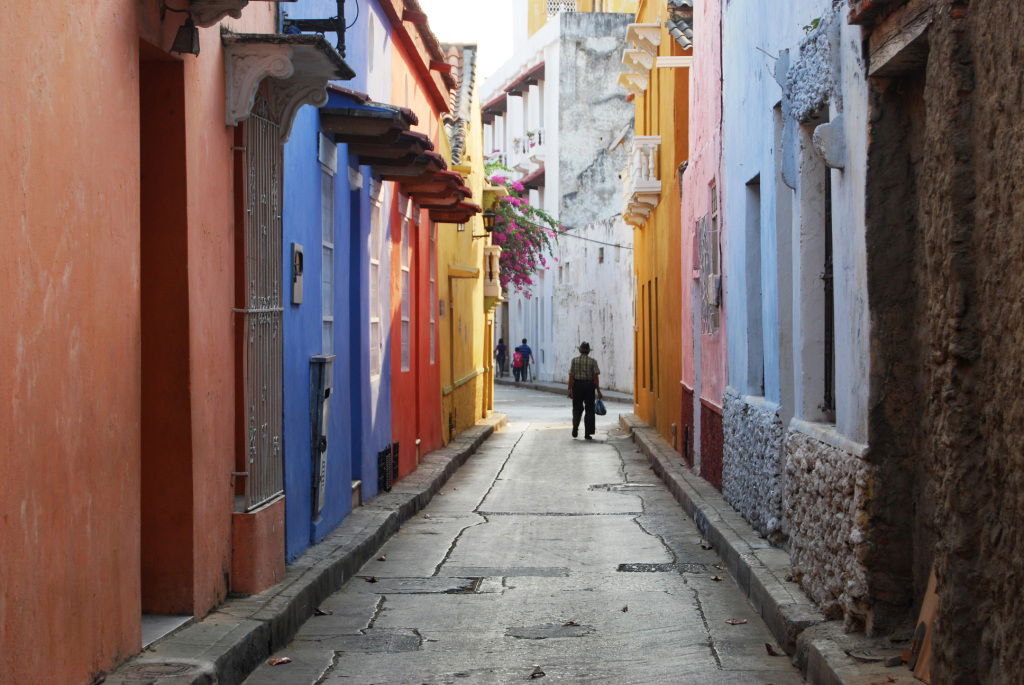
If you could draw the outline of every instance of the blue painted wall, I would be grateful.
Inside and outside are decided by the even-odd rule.
[[[319,541],[342,520],[351,508],[352,451],[351,368],[346,361],[352,354],[350,336],[336,333],[333,352],[338,357],[333,369],[333,393],[329,412],[327,490],[326,504],[315,521],[312,512],[312,491],[311,356],[323,353],[321,283],[323,271],[321,211],[321,167],[318,160],[319,113],[314,107],[304,107],[298,113],[284,156],[284,293],[284,446],[286,513],[286,555],[291,561],[313,542]],[[350,261],[351,229],[346,160],[339,154],[340,173],[335,176],[335,233],[334,272],[343,275]],[[291,304],[291,243],[303,245],[305,258],[303,303]],[[335,286],[336,295],[333,310],[335,331],[348,331],[351,325],[348,287],[346,283],[342,288]]]
[[[286,515],[286,558],[290,562],[333,530],[351,510],[351,482],[360,478],[364,502],[377,494],[377,453],[391,443],[390,357],[385,355],[380,376],[369,376],[369,299],[370,171],[348,156],[347,145],[338,145],[338,160],[334,183],[335,249],[334,347],[333,392],[329,413],[327,495],[320,517],[313,518],[313,472],[310,357],[322,353],[322,286],[321,167],[318,160],[320,117],[318,109],[307,106],[298,111],[284,155],[284,248],[282,256],[284,290],[284,398],[283,402]],[[364,92],[369,90],[369,13],[377,14],[378,34],[374,91],[382,90],[381,65],[387,63],[379,51],[390,48],[387,26],[376,0],[360,0],[347,6],[346,60],[358,77],[341,85]],[[331,0],[304,0],[282,7],[293,18],[321,18],[335,15],[337,5]],[[304,302],[291,305],[292,242],[304,246]],[[390,312],[387,250],[381,264],[381,309]],[[390,235],[385,211],[382,235]],[[328,41],[335,45],[336,36],[327,34]]]

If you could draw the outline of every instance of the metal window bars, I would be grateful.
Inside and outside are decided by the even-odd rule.
[[[252,113],[245,126],[246,148],[246,206],[244,239],[245,269],[245,308],[239,311],[244,317],[245,335],[243,349],[244,378],[245,472],[246,476],[244,494],[245,511],[251,511],[283,493],[282,430],[282,260],[281,185],[282,153],[280,141],[280,124],[275,121],[266,98],[258,94]]]

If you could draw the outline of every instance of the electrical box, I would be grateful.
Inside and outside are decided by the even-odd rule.
[[[304,261],[303,246],[298,243],[292,243],[292,249],[291,300],[292,304],[301,304],[303,300],[303,281]]]
[[[330,399],[333,387],[333,366],[335,355],[315,355],[310,359],[311,431],[313,477],[312,490],[312,512],[314,520],[318,517],[325,504],[328,472],[328,432]]]

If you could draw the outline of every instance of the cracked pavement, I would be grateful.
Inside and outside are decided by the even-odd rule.
[[[495,407],[509,416],[509,426],[489,439],[452,478],[427,508],[403,526],[350,582],[319,607],[328,614],[309,618],[292,643],[274,655],[292,662],[274,667],[264,664],[245,681],[247,685],[371,683],[509,683],[527,681],[539,666],[541,682],[753,684],[782,685],[804,682],[785,656],[769,656],[768,647],[783,653],[713,551],[703,549],[697,530],[617,424],[617,405],[599,423],[595,442],[571,439],[569,400],[549,393],[498,386]]]

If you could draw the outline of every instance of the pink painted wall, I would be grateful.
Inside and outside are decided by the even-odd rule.
[[[719,222],[724,252],[724,238],[727,227],[723,224],[721,177],[722,123],[721,0],[706,0],[696,5],[695,18],[694,64],[691,74],[690,125],[690,153],[688,167],[683,177],[681,201],[683,304],[683,381],[692,388],[696,377],[694,345],[701,346],[701,374],[700,397],[720,409],[726,384],[727,354],[725,334],[725,310],[723,301],[719,330],[711,335],[703,334],[699,326],[693,327],[693,307],[700,307],[699,283],[694,277],[693,265],[698,262],[693,253],[698,244],[694,236],[697,220],[710,212],[710,187],[717,184],[719,196]]]

